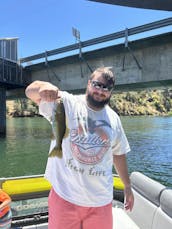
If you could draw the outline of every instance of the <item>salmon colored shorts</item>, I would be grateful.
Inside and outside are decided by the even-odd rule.
[[[49,212],[49,214],[48,229],[112,229],[112,203],[109,204],[102,207],[84,207],[73,204],[65,200],[60,197],[55,193],[54,189],[51,189],[48,200]]]

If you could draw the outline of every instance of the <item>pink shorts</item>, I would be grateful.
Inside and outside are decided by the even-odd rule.
[[[84,207],[73,204],[65,200],[60,197],[55,193],[54,189],[51,189],[48,200],[49,212],[49,214],[48,229],[93,229],[112,229],[112,203],[109,204],[102,207]]]

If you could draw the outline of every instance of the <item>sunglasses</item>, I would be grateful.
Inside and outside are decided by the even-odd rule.
[[[111,91],[113,88],[114,87],[105,85],[102,83],[98,81],[91,81],[91,83],[92,87],[98,90],[101,90],[105,92]]]

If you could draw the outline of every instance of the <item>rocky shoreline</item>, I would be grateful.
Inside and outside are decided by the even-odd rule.
[[[140,116],[144,115],[163,116],[172,116],[172,88],[166,88],[162,90],[154,89],[149,89],[140,91],[118,92],[114,92],[111,98],[110,105],[120,116]],[[38,106],[30,100],[26,99],[17,99],[19,100],[7,101],[7,116],[12,117],[32,117],[39,116]]]

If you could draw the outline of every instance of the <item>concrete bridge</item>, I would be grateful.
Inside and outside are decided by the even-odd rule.
[[[44,62],[25,67],[25,73],[31,81],[40,80],[49,81],[58,86],[62,90],[67,90],[76,93],[85,91],[86,84],[91,71],[101,66],[113,66],[116,77],[116,83],[115,90],[134,90],[145,87],[159,87],[172,85],[172,32],[163,34],[130,42],[128,43],[128,47],[125,47],[124,44],[115,45],[97,50],[86,52],[82,55],[86,61],[81,60],[78,55],[75,55],[51,61],[48,62],[48,65]]]

